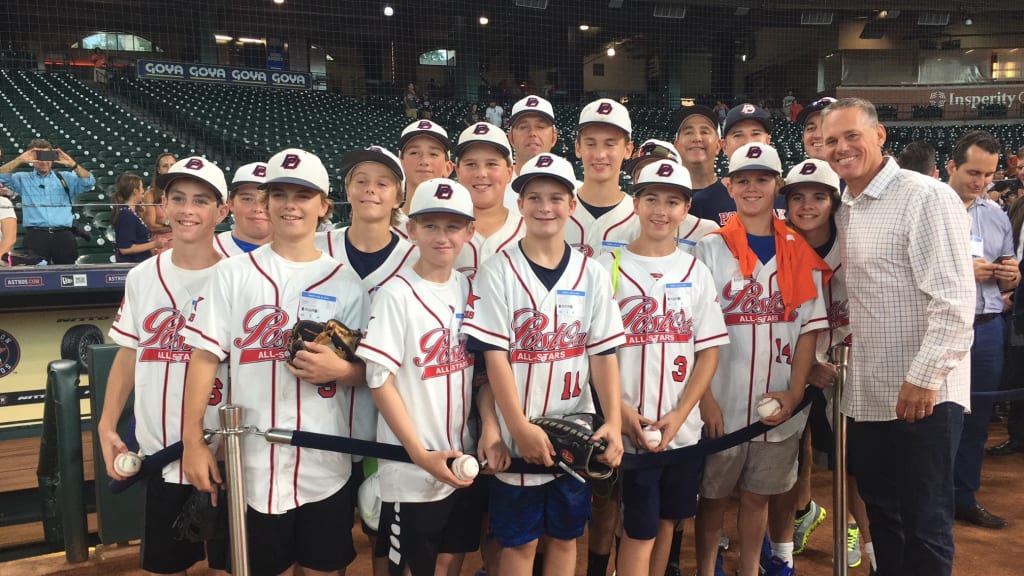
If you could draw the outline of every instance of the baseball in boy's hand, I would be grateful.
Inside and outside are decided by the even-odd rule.
[[[662,439],[662,434],[659,428],[645,427],[643,430],[643,437],[646,443],[646,447],[650,450],[657,448],[660,444]]]
[[[133,476],[140,471],[142,463],[142,458],[137,454],[130,452],[125,452],[117,455],[114,460],[113,467],[118,474],[125,478]]]
[[[475,479],[480,470],[480,465],[474,456],[465,454],[453,460],[451,464],[451,469],[454,475],[460,480],[466,481]]]
[[[761,419],[771,417],[781,410],[781,404],[777,399],[770,397],[764,397],[758,402],[757,411]]]

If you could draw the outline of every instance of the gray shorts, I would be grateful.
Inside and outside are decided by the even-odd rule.
[[[795,434],[780,442],[751,441],[718,453],[709,455],[706,460],[700,487],[700,496],[711,499],[727,498],[737,487],[747,492],[762,495],[772,495],[787,492],[796,482],[798,465],[797,458],[801,434]]]

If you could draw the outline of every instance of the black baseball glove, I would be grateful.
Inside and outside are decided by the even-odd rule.
[[[218,507],[213,507],[210,493],[195,490],[185,502],[183,509],[172,525],[177,540],[191,542],[203,542],[220,538],[226,538],[228,534],[227,520],[225,512],[227,503],[225,490],[219,490],[218,497]]]
[[[362,331],[350,329],[342,323],[333,319],[323,323],[309,320],[299,320],[288,333],[286,344],[290,363],[298,352],[305,349],[305,342],[313,342],[330,346],[338,356],[350,362],[357,362],[361,361],[355,354],[356,349],[363,335]]]
[[[608,444],[603,440],[592,440],[592,433],[600,427],[594,414],[571,414],[562,416],[533,418],[531,422],[545,431],[555,450],[555,461],[562,469],[571,469],[578,479],[578,472],[595,479],[609,478],[613,472],[611,467],[597,460],[598,456],[604,453]]]

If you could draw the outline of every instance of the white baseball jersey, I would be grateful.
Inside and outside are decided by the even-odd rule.
[[[136,435],[141,455],[149,455],[181,439],[185,382],[192,349],[183,339],[183,328],[197,298],[204,293],[216,267],[212,266],[202,270],[184,270],[171,263],[172,250],[168,250],[139,264],[128,273],[123,300],[109,332],[111,339],[119,345],[136,351],[134,411],[136,419]],[[227,397],[227,364],[220,363],[204,420],[204,428],[216,430],[220,427],[217,409]],[[163,478],[170,483],[188,484],[178,461],[163,467]]]
[[[359,386],[357,387],[344,387],[342,392],[347,398],[347,412],[350,428],[348,436],[365,440],[376,440],[378,412],[368,388]],[[416,247],[400,237],[398,242],[382,266],[375,270],[360,281],[363,289],[371,300],[381,286],[395,275],[404,266],[416,261],[418,252]],[[348,268],[352,269],[345,243],[345,236],[349,227],[317,233],[315,245]],[[360,320],[360,325],[365,325],[369,317]]]
[[[720,228],[714,221],[696,217],[692,214],[688,214],[686,218],[681,222],[677,230],[677,242],[679,247],[688,254],[693,254],[697,242],[709,233]]]
[[[832,346],[843,343],[852,344],[852,330],[850,325],[849,304],[846,290],[845,269],[841,263],[839,241],[837,237],[824,259],[833,271],[832,278],[824,290],[825,300],[829,329],[819,333],[816,345],[816,361],[825,363],[830,361],[828,353]],[[834,399],[833,388],[829,387],[822,391],[826,400],[826,416],[831,425],[833,418],[833,403]]]
[[[466,276],[453,271],[448,282],[441,284],[425,281],[408,266],[381,288],[374,300],[367,332],[358,349],[358,355],[367,361],[368,383],[373,389],[382,386],[390,373],[395,375],[394,381],[411,422],[426,449],[470,451],[468,421],[472,398],[473,354],[468,352],[461,327],[470,286]],[[389,502],[429,502],[443,499],[453,492],[454,488],[437,480],[427,471],[414,464],[381,460],[378,468],[382,500]],[[377,441],[398,445],[402,443],[384,419],[379,418],[377,428]]]
[[[222,261],[203,300],[196,304],[194,318],[187,323],[186,343],[230,360],[233,403],[244,407],[243,424],[263,430],[273,428],[303,430],[332,435],[347,435],[349,431],[345,400],[334,383],[318,385],[299,380],[286,369],[286,334],[298,320],[339,320],[353,328],[363,328],[368,302],[355,273],[325,254],[310,263],[285,260],[272,250],[272,245],[265,245],[243,256]],[[264,439],[249,434],[243,438],[247,503],[261,513],[278,514],[328,497],[344,486],[350,476],[350,455],[267,443]]]
[[[510,210],[502,227],[488,237],[483,236],[479,231],[475,232],[471,241],[466,243],[454,263],[454,268],[471,279],[475,277],[477,270],[484,261],[495,254],[508,248],[524,236],[526,230],[520,212]]]
[[[246,253],[235,241],[231,231],[225,231],[216,235],[213,241],[214,247],[225,259]]]
[[[566,241],[572,246],[588,256],[594,256],[623,247],[640,235],[640,222],[634,211],[633,198],[625,194],[621,201],[613,208],[596,219],[590,213],[584,206],[578,205],[575,211],[566,224]]]
[[[764,265],[758,260],[752,278],[739,278],[739,264],[720,235],[709,235],[697,243],[696,256],[712,271],[731,344],[721,349],[718,369],[712,382],[712,392],[722,410],[726,435],[760,420],[755,407],[764,393],[789,390],[792,358],[801,334],[828,328],[820,271],[812,271],[818,297],[802,304],[789,318],[785,318],[785,309],[777,280],[778,271],[776,257]],[[803,429],[807,418],[806,409],[757,439],[780,442]]]
[[[391,230],[397,234],[401,238],[408,241],[409,240],[408,227],[409,217],[403,212],[399,212],[399,224],[391,226]]]
[[[643,257],[623,248],[619,253],[618,278],[615,284],[615,296],[618,301],[625,332],[625,342],[617,351],[622,387],[622,401],[646,418],[656,421],[675,409],[690,378],[697,352],[710,347],[727,345],[729,341],[712,276],[707,267],[681,249],[666,257]],[[696,444],[700,439],[702,425],[699,408],[695,406],[669,444],[670,449]],[[614,263],[614,254],[604,254],[598,260],[611,274]],[[625,449],[633,454],[637,451],[625,434],[623,438]]]
[[[596,412],[589,388],[590,371],[589,356],[601,353],[624,343],[622,322],[612,295],[609,275],[599,264],[575,250],[571,250],[566,268],[550,292],[535,274],[520,246],[515,245],[484,262],[479,271],[467,307],[465,332],[486,344],[508,350],[523,412],[528,420],[538,416]],[[506,483],[522,485],[539,485],[554,479],[549,475],[498,474],[498,478]],[[520,455],[499,409],[499,422],[503,438],[514,456]]]

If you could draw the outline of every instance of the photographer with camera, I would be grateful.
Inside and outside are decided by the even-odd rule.
[[[93,188],[96,180],[90,173],[61,149],[55,149],[47,140],[35,139],[30,142],[27,151],[0,167],[0,185],[6,185],[21,196],[24,222],[24,249],[33,253],[53,264],[74,264],[78,256],[77,245],[73,231],[73,219],[71,207],[74,197]],[[13,172],[24,164],[32,164],[35,169],[30,172]],[[65,166],[69,169],[65,171],[51,170],[54,164]]]

